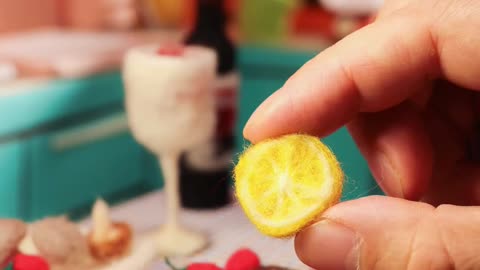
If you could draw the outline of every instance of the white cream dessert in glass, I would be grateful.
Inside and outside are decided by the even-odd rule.
[[[212,49],[194,46],[178,47],[160,47],[155,45],[132,48],[124,58],[123,75],[125,87],[125,99],[128,122],[134,138],[157,156],[164,176],[166,199],[166,222],[155,234],[155,240],[160,255],[187,255],[197,251],[207,245],[207,240],[205,236],[197,232],[191,231],[182,226],[179,220],[179,214],[181,209],[179,197],[179,159],[182,152],[208,142],[214,134],[216,121],[214,101],[214,95],[211,89],[214,82],[217,63],[216,54]]]

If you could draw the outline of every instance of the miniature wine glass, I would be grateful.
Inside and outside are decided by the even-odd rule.
[[[215,76],[217,61],[215,52],[207,48],[192,46],[174,48],[170,47],[146,46],[131,49],[126,55],[123,70],[123,75],[125,86],[125,96],[127,116],[129,125],[136,140],[157,156],[164,176],[166,199],[166,210],[165,223],[155,234],[158,250],[161,255],[185,255],[190,254],[204,247],[207,243],[206,237],[200,233],[189,230],[180,223],[179,216],[181,209],[179,197],[179,159],[182,152],[208,142],[214,134],[215,124],[216,119],[212,86]]]

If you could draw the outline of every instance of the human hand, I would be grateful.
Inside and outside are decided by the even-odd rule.
[[[350,35],[311,60],[287,81],[285,85],[262,104],[253,115],[244,130],[245,137],[254,143],[269,137],[298,132],[325,136],[346,124],[378,183],[390,197],[369,197],[338,204],[324,213],[323,220],[299,233],[295,242],[297,254],[303,262],[317,269],[480,269],[480,167],[468,155],[469,141],[473,140],[480,121],[479,93],[480,89],[480,2],[465,0],[435,0],[417,1],[388,1],[380,11],[375,22]]]

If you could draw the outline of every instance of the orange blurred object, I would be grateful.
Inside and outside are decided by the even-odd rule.
[[[48,27],[66,27],[85,30],[99,30],[108,29],[129,30],[139,25],[139,9],[137,0],[0,0],[0,32],[15,32]]]
[[[139,9],[137,0],[58,0],[58,5],[62,10],[59,12],[66,26],[79,29],[94,30],[110,29],[127,30],[138,26],[139,22]]]
[[[56,5],[57,0],[0,0],[0,32],[13,32],[30,30],[36,28],[50,26],[54,26],[58,24],[58,21]]]
[[[143,0],[142,4],[146,7],[146,13],[148,24],[156,26],[176,27],[181,25],[183,21],[186,0]]]
[[[93,29],[102,28],[102,24],[100,13],[101,13],[101,9],[97,2],[101,1],[83,0],[60,0],[63,9],[61,12],[65,21],[64,23],[69,26],[72,26],[76,28],[89,29]]]
[[[300,8],[293,12],[291,21],[292,25],[291,30],[296,34],[309,34],[320,35],[326,38],[331,39],[335,37],[334,25],[335,23],[335,15],[323,9],[319,8],[314,8],[307,7],[303,8]]]
[[[100,242],[96,241],[92,234],[88,235],[88,244],[91,252],[94,257],[101,261],[108,261],[113,259],[122,257],[126,255],[130,252],[133,235],[132,230],[129,224],[125,223],[113,223],[113,232]]]
[[[315,8],[307,7],[302,7],[293,12],[291,21],[293,34],[299,34],[318,35],[331,40],[336,40],[340,39],[354,31],[355,31],[367,25],[373,21],[373,17],[342,17],[320,7]]]

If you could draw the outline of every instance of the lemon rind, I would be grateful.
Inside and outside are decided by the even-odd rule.
[[[343,185],[343,173],[338,162],[330,149],[319,140],[318,145],[308,142],[316,151],[317,149],[322,153],[318,155],[324,167],[328,170],[323,175],[324,183],[318,192],[322,194],[318,200],[318,204],[303,210],[303,214],[299,214],[295,216],[289,216],[288,220],[280,222],[266,218],[257,211],[253,210],[257,208],[254,203],[254,199],[249,195],[248,189],[249,185],[248,181],[242,182],[235,172],[235,183],[241,187],[237,189],[237,197],[247,217],[252,221],[259,231],[266,235],[274,237],[290,237],[303,228],[309,225],[313,222],[327,209],[339,201],[341,196]],[[269,142],[265,142],[263,149],[268,149]],[[247,155],[250,149],[243,154]],[[242,162],[241,158],[238,165]],[[243,187],[243,184],[248,185]]]

